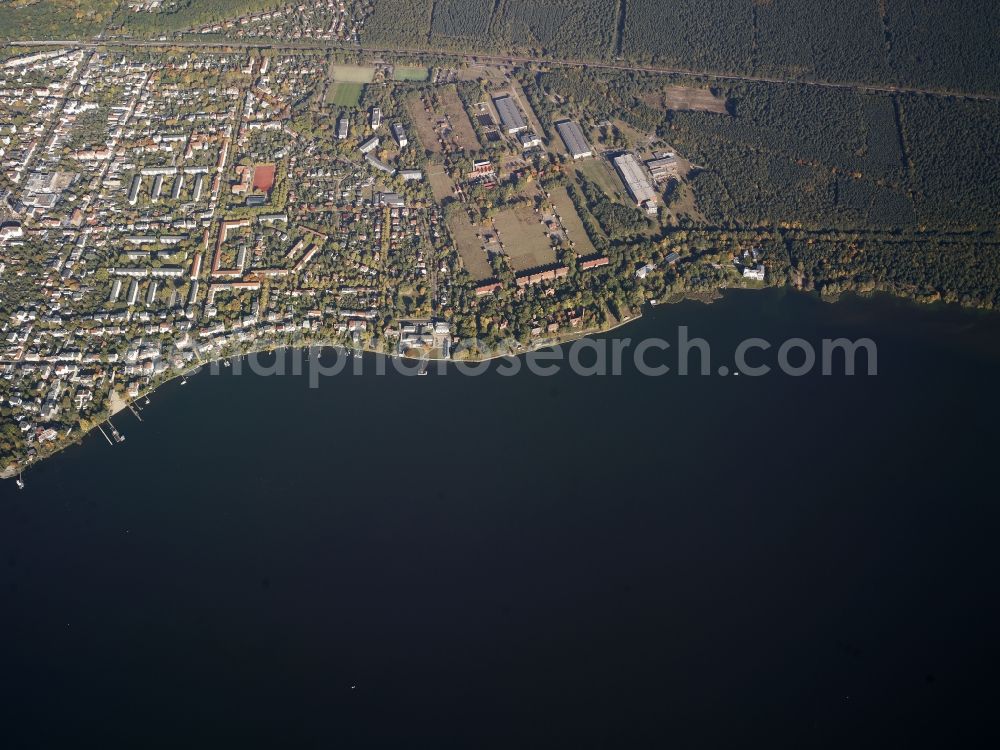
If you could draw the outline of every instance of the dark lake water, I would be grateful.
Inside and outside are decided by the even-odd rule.
[[[112,449],[99,434],[29,472],[25,491],[0,483],[0,747],[852,747],[981,747],[995,730],[1000,509],[996,488],[1000,317],[887,300],[846,299],[832,306],[798,293],[730,293],[720,303],[662,306],[612,336],[676,340],[679,324],[712,344],[713,372],[747,336],[786,338],[871,337],[878,346],[878,376],[640,376],[627,356],[622,376],[537,375],[340,375],[309,389],[307,377],[199,376],[158,390],[139,423],[128,413],[115,418],[128,440]]]

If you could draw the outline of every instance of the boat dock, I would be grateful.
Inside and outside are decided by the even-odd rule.
[[[110,421],[108,418],[107,423],[110,429],[112,436],[117,443],[121,443],[125,441],[125,438]]]

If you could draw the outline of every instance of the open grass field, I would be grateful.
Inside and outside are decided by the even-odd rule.
[[[597,185],[611,200],[622,201],[624,197],[623,187],[618,177],[613,171],[611,164],[604,158],[583,159],[575,165],[576,170],[589,180]]]
[[[373,82],[375,71],[374,67],[339,64],[335,63],[330,65],[329,74],[334,81],[341,82],[366,84]]]
[[[504,210],[496,215],[494,223],[511,266],[517,272],[523,271],[555,263],[557,259],[555,249],[552,247],[544,226],[540,222],[538,215],[527,204]]]
[[[487,65],[479,63],[474,63],[457,71],[459,80],[472,80],[485,79],[495,85],[500,84],[505,80],[504,75],[500,68],[494,65]]]
[[[448,222],[448,226],[460,255],[465,268],[473,280],[483,280],[493,276],[493,271],[476,231],[468,217],[464,213]]]
[[[343,82],[333,81],[330,86],[327,95],[327,103],[347,107],[358,107],[364,88],[364,84],[351,82]]]
[[[679,191],[679,199],[665,210],[675,219],[682,215],[686,215],[692,218],[697,222],[705,222],[705,217],[696,204],[694,196],[694,192],[689,185],[681,184],[674,189]]]
[[[436,201],[441,202],[452,195],[454,190],[452,181],[445,172],[443,166],[433,166],[428,168],[427,173],[428,181],[431,187],[432,193]]]
[[[369,66],[360,66],[332,63],[328,72],[331,82],[327,94],[326,103],[346,107],[358,107],[365,85],[374,81],[375,69]]]
[[[430,73],[428,67],[414,66],[404,66],[396,65],[393,70],[393,80],[398,81],[423,82],[428,80]]]
[[[435,129],[435,124],[438,116],[431,112],[426,111],[420,94],[414,91],[406,100],[406,108],[417,134],[420,143],[423,148],[434,153],[441,153],[442,148]]]
[[[457,146],[468,151],[475,151],[479,149],[480,145],[474,129],[467,113],[454,87],[450,86],[441,91],[440,97],[453,129],[452,136]]]
[[[683,86],[667,86],[660,101],[666,109],[711,112],[721,114],[727,114],[726,101],[724,97],[714,95],[710,90]]]
[[[626,136],[633,145],[633,147],[640,147],[648,145],[651,141],[655,139],[655,133],[651,132],[645,132],[627,122],[623,119],[619,118],[612,118],[612,122],[618,130]]]
[[[592,254],[596,251],[588,235],[572,201],[569,196],[565,187],[560,186],[551,190],[551,200],[570,241],[574,243],[574,250],[580,257]]]

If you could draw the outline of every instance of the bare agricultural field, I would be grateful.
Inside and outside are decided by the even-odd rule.
[[[467,113],[454,87],[450,86],[441,91],[440,98],[452,127],[452,137],[457,146],[471,152],[478,150],[480,145],[474,129]]]
[[[419,93],[413,93],[408,97],[406,102],[407,110],[413,123],[422,147],[435,153],[441,153],[442,148],[436,132],[435,127],[438,117],[434,112],[425,110],[424,103]]]
[[[493,83],[503,82],[505,78],[504,72],[500,68],[491,65],[473,64],[458,71],[458,76],[460,80],[476,80],[483,78]]]
[[[565,187],[561,186],[551,189],[551,201],[570,240],[574,245],[574,251],[580,256],[585,256],[594,253],[595,249],[585,229],[581,219]]]
[[[466,215],[463,213],[448,222],[448,226],[463,262],[465,268],[473,280],[480,280],[491,278],[494,274],[483,245],[472,224]]]
[[[714,94],[708,89],[676,85],[667,87],[661,92],[655,93],[642,97],[652,106],[678,111],[696,111],[723,114],[728,114],[726,98]]]
[[[511,266],[516,271],[523,271],[555,263],[557,259],[555,250],[552,246],[545,228],[538,216],[529,205],[520,205],[505,210],[496,215],[494,223]]]

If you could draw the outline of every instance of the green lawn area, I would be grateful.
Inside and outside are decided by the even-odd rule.
[[[332,64],[330,68],[329,73],[333,80],[339,83],[357,83],[362,84],[371,83],[374,78],[375,71],[374,67],[339,64]]]
[[[332,80],[327,95],[327,103],[339,106],[355,107],[359,105],[364,86],[372,82],[375,74],[375,68],[368,66],[359,66],[333,63],[329,69],[329,75]]]
[[[351,82],[333,82],[330,87],[327,97],[327,103],[340,106],[355,107],[359,106],[364,86],[363,84]]]
[[[393,78],[397,81],[406,81],[423,82],[429,80],[429,70],[427,67],[413,66],[394,66]]]
[[[480,280],[489,278],[493,276],[493,269],[483,248],[482,242],[477,235],[477,230],[471,223],[464,211],[461,211],[447,223],[465,268],[473,280]]]
[[[557,260],[556,253],[538,217],[530,206],[522,204],[502,211],[495,216],[494,223],[511,266],[515,271],[520,272],[552,264]]]
[[[572,166],[592,182],[598,185],[610,199],[619,201],[623,200],[625,190],[609,162],[602,157],[580,159]]]
[[[586,256],[594,253],[595,249],[586,231],[582,221],[565,187],[560,186],[551,189],[551,201],[556,208],[569,238],[575,245],[575,252],[580,256]]]

